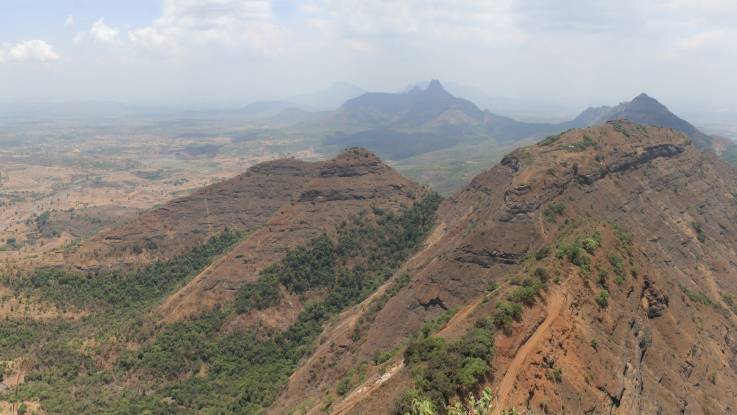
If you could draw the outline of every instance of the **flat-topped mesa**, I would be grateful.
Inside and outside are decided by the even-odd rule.
[[[391,200],[391,206],[408,204],[411,197],[423,193],[420,186],[404,178],[384,163],[374,154],[362,148],[349,148],[331,160],[310,162],[292,158],[285,158],[261,163],[250,168],[244,173],[230,179],[200,189],[190,195],[176,199],[143,213],[130,222],[102,232],[80,246],[72,259],[68,258],[60,259],[79,268],[93,268],[128,264],[139,265],[176,256],[227,230],[249,232],[262,226],[286,206],[299,201],[308,202],[355,201],[367,204],[376,199],[380,205]]]
[[[338,155],[333,159],[325,163],[320,170],[320,177],[326,177],[331,176],[344,177],[359,176],[372,173],[376,173],[380,171],[389,168],[380,159],[378,156],[364,148],[358,147],[353,147],[345,150]]]

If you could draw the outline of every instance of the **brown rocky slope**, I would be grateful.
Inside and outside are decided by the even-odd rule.
[[[152,261],[170,259],[199,245],[227,229],[244,233],[244,239],[225,255],[164,301],[160,308],[163,321],[172,322],[187,316],[199,314],[217,305],[230,302],[238,288],[257,279],[263,268],[277,261],[291,248],[299,246],[324,233],[333,234],[337,225],[350,218],[359,215],[370,220],[375,211],[398,211],[428,193],[427,189],[404,177],[386,165],[372,153],[360,148],[351,148],[331,160],[320,162],[306,162],[290,158],[258,164],[239,176],[207,187],[144,213],[130,222],[102,232],[83,244],[69,257],[63,258],[64,265],[82,268],[142,266]],[[243,316],[244,324],[263,323],[267,326],[285,327],[296,317],[301,306],[297,298],[284,304],[290,309],[267,311],[265,316]]]
[[[380,292],[343,314],[326,329],[315,352],[291,378],[270,413],[286,413],[309,399],[308,413],[391,413],[402,392],[415,384],[400,352],[384,363],[370,366],[351,389],[336,392],[336,383],[379,352],[401,349],[423,323],[450,310],[453,315],[434,335],[450,339],[458,338],[479,319],[497,314],[497,304],[511,300],[507,295],[531,275],[546,275],[546,282],[518,320],[498,326],[490,373],[481,380],[499,395],[497,408],[510,407],[541,413],[634,414],[726,414],[737,410],[737,306],[737,173],[728,165],[693,146],[687,137],[673,130],[617,121],[586,129],[573,130],[511,153],[497,166],[480,175],[440,206],[436,228],[422,249],[401,268],[412,277],[354,336],[356,326]]]
[[[404,197],[420,195],[424,190],[385,165],[374,154],[355,147],[345,151],[332,160],[321,162],[307,162],[292,158],[281,159],[257,164],[238,176],[203,188],[190,195],[176,199],[145,212],[127,223],[104,231],[84,243],[75,251],[63,258],[65,264],[73,264],[80,268],[132,265],[139,266],[152,261],[169,259],[203,243],[213,236],[228,230],[251,233],[265,225],[276,215],[282,214],[290,207],[299,203],[324,206],[324,202],[339,201],[346,206],[352,201],[364,201],[364,208],[375,202],[381,204],[385,198],[396,205],[408,202]]]

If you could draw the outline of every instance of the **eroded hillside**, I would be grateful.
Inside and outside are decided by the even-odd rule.
[[[736,406],[737,364],[734,296],[737,292],[735,172],[724,163],[694,147],[688,138],[677,131],[612,121],[600,127],[571,131],[515,151],[441,205],[435,230],[422,250],[402,267],[411,280],[377,308],[370,298],[328,329],[324,341],[292,378],[271,412],[282,413],[319,396],[323,403],[311,405],[309,413],[392,413],[414,401],[430,401],[440,413],[448,403],[487,384],[497,395],[496,414],[503,408],[529,409],[536,413],[592,413],[653,414],[664,413],[731,413]],[[495,331],[493,353],[474,337]],[[362,377],[354,373],[364,366]]]
[[[70,266],[16,271],[3,276],[3,314],[0,363],[14,391],[3,388],[2,402],[22,401],[49,413],[131,412],[195,412],[199,407],[214,411],[254,413],[274,399],[277,390],[309,351],[327,319],[366,297],[391,276],[411,252],[415,251],[431,227],[439,197],[401,176],[364,149],[349,149],[331,161],[316,163],[282,160],[257,165],[245,174],[149,212],[123,226],[107,231],[80,248],[81,253],[95,252],[95,257],[76,256],[86,261],[81,272]],[[155,239],[160,242],[147,249],[124,249]],[[254,175],[262,175],[260,180],[249,180]]]

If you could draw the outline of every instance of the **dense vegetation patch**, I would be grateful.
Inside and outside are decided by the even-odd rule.
[[[45,331],[51,330],[55,330],[55,328],[30,319],[7,319],[0,319],[0,359],[9,359],[16,356],[20,352],[29,348],[37,343],[38,339],[42,337]]]
[[[462,396],[471,391],[490,371],[489,361],[493,356],[493,345],[494,323],[488,319],[481,319],[460,340],[448,341],[443,338],[431,335],[428,329],[424,329],[410,341],[404,355],[404,361],[415,381],[415,387],[405,392],[395,408],[395,413],[400,414],[412,413],[415,401],[428,401],[436,408],[446,408],[458,395]]]
[[[81,309],[107,307],[129,307],[144,304],[169,292],[178,285],[193,277],[207,266],[217,256],[230,249],[240,238],[240,234],[226,231],[183,255],[167,261],[160,261],[131,272],[125,272],[117,270],[86,274],[53,268],[40,269],[30,275],[19,278],[6,278],[4,283],[15,291],[16,295],[29,296],[37,296],[62,308],[73,306]]]
[[[236,310],[240,313],[244,313],[254,308],[263,309],[277,304],[280,298],[279,284],[283,285],[289,292],[296,294],[303,294],[308,291],[331,286],[335,283],[336,247],[330,238],[324,235],[313,240],[306,245],[289,251],[282,261],[267,268],[262,271],[259,280],[255,283],[244,286],[236,293]]]

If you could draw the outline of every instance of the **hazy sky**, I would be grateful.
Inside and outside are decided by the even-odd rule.
[[[737,110],[737,0],[391,0],[1,0],[0,5],[0,102],[114,100],[132,103],[222,105],[241,104],[258,98],[274,98],[323,88],[334,81],[348,81],[370,90],[397,90],[414,81],[434,78],[477,87],[490,94],[580,105],[617,103],[645,91],[677,109]]]

